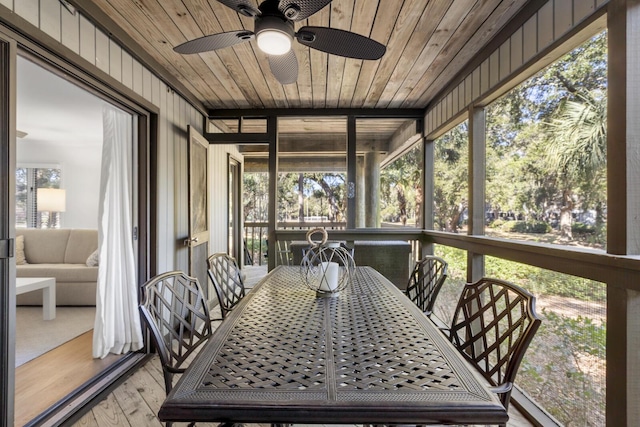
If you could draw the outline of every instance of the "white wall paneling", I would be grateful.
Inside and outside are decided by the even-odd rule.
[[[95,49],[95,65],[102,71],[108,74],[109,72],[109,38],[105,33],[100,30],[96,28],[95,32],[96,36]]]
[[[39,0],[14,0],[14,7],[13,11],[20,16],[33,25],[38,27],[40,23],[40,19]]]
[[[58,4],[60,15],[62,32],[61,33],[61,40],[63,44],[77,54],[80,52],[80,13],[71,14],[66,8],[62,7],[58,1],[56,1],[51,3]],[[50,3],[50,1],[42,1],[41,4]],[[44,19],[45,15],[43,12],[42,19]]]
[[[129,89],[133,89],[133,58],[128,52],[124,51],[122,53],[122,78],[121,82]],[[152,102],[158,106],[158,96],[156,95]],[[157,91],[159,91],[159,80],[156,84],[157,88]]]
[[[522,36],[523,32],[522,28],[520,28],[514,32],[510,39],[510,47],[509,58],[511,62],[510,67],[510,72],[519,68],[523,63],[523,38]]]
[[[109,74],[115,79],[120,82],[122,82],[122,50],[119,45],[112,40],[110,40],[109,47]]]
[[[576,21],[580,21],[584,19],[593,13],[595,9],[596,5],[594,0],[580,0],[578,1],[574,1],[574,8],[573,10],[574,14],[574,18]]]
[[[80,55],[91,64],[95,65],[96,55],[96,29],[94,25],[84,17],[80,15],[80,20],[79,24],[80,28]]]
[[[500,48],[499,55],[499,62],[500,60],[499,69],[498,81],[504,80],[508,77],[511,71],[511,67],[510,50],[511,49],[510,42],[509,38]]]
[[[40,26],[42,30],[56,40],[61,42],[61,6],[59,2],[55,1],[46,1],[41,5],[42,9],[42,17],[40,21]]]
[[[538,26],[537,32],[538,38],[538,50],[542,50],[551,44],[554,40],[554,12],[553,5],[556,0],[554,1],[550,1],[543,6],[538,12],[538,18],[537,22]]]

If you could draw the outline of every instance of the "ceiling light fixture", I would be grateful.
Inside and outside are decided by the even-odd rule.
[[[294,34],[293,23],[276,16],[265,15],[257,20],[255,30],[258,47],[267,54],[272,55],[281,55],[285,54],[291,50],[292,43]]]
[[[281,55],[286,53],[291,49],[292,39],[286,34],[277,30],[266,30],[257,34],[257,42],[260,49],[264,52],[270,55]]]

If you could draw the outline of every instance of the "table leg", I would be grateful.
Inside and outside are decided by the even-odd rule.
[[[47,286],[43,288],[43,320],[51,320],[55,319],[56,315],[56,292],[55,282],[51,285]]]

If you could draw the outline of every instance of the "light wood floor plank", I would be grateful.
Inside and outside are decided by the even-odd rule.
[[[150,363],[145,364],[144,368],[148,370],[150,374],[162,387],[164,390],[164,377],[159,358],[157,356],[153,359],[158,361],[155,363],[148,362]]]
[[[130,424],[126,416],[120,407],[115,397],[115,393],[111,393],[94,407],[91,412],[92,412],[99,427],[121,426],[125,426],[138,427]]]
[[[142,397],[137,384],[137,379],[131,377],[113,392],[115,398],[123,412],[132,426],[141,427],[161,427],[162,425],[156,416],[157,411],[153,411]]]
[[[98,424],[94,416],[92,411],[88,411],[81,419],[77,421],[75,425],[79,427],[98,427]]]
[[[158,413],[160,407],[166,396],[164,386],[158,383],[149,370],[151,363],[147,363],[146,365],[137,371],[131,378],[131,380],[134,384],[142,399],[143,399],[154,414]]]

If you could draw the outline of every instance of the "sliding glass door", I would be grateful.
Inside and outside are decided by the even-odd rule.
[[[14,361],[15,333],[13,325],[15,324],[15,292],[14,279],[15,271],[13,230],[15,204],[13,188],[15,187],[15,109],[16,43],[0,34],[0,194],[4,195],[0,199],[0,415],[0,427],[6,427],[13,426],[14,412]]]

